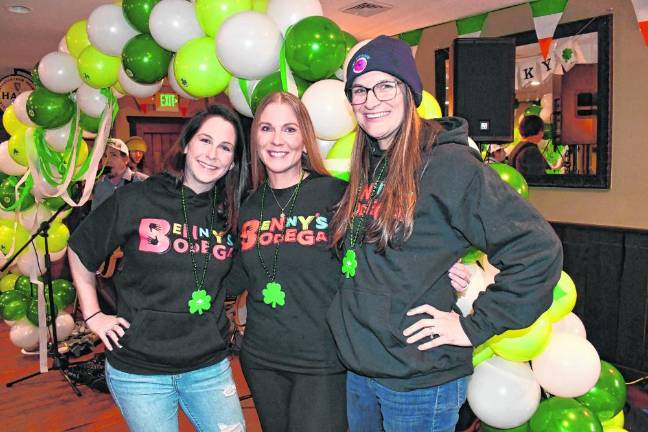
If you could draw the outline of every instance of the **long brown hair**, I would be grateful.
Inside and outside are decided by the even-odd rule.
[[[238,115],[229,108],[223,105],[210,105],[206,109],[195,114],[184,126],[177,140],[168,152],[164,160],[164,167],[167,172],[175,177],[179,186],[183,182],[184,176],[186,157],[184,150],[206,120],[212,117],[220,117],[232,125],[236,133],[236,140],[234,147],[233,167],[223,176],[216,183],[218,211],[226,218],[226,231],[229,232],[236,229],[239,213],[240,203],[247,188],[248,166],[246,161],[247,147],[241,123]]]
[[[307,110],[299,98],[291,94],[283,92],[275,92],[265,97],[258,106],[251,127],[250,147],[251,181],[250,189],[253,193],[264,181],[266,177],[266,169],[259,157],[257,132],[259,127],[259,120],[263,112],[270,104],[275,103],[288,105],[292,110],[296,117],[298,126],[301,132],[306,153],[302,158],[302,166],[312,172],[324,175],[329,175],[326,169],[317,144],[313,125]]]
[[[376,245],[376,249],[381,252],[388,246],[394,247],[397,234],[404,241],[410,237],[413,229],[415,207],[418,194],[418,182],[422,167],[422,154],[426,154],[431,148],[441,127],[437,122],[425,122],[421,120],[414,105],[412,93],[408,86],[402,86],[404,101],[404,118],[394,137],[391,145],[385,153],[388,160],[388,171],[380,198],[380,212],[376,219],[366,227],[365,241]],[[369,183],[369,165],[372,141],[377,144],[365,131],[359,128],[357,134],[352,156],[349,186],[342,198],[332,221],[332,244],[341,245],[353,216],[359,188]]]

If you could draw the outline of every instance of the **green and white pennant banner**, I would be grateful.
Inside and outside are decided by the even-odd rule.
[[[548,56],[555,31],[569,0],[537,0],[529,3],[532,10],[532,14],[536,33],[543,57],[546,59]]]
[[[480,37],[482,31],[484,26],[485,21],[489,13],[484,13],[472,16],[471,16],[456,20],[456,24],[458,36],[460,38],[474,37],[475,38]]]
[[[640,29],[644,39],[645,44],[648,46],[648,0],[632,0],[632,2]]]

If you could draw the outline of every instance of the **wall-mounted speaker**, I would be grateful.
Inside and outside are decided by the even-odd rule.
[[[515,40],[511,38],[459,38],[454,40],[450,54],[450,65],[448,101],[450,115],[462,117],[468,121],[470,135],[475,141],[483,143],[507,143],[513,141],[513,121],[515,90]]]

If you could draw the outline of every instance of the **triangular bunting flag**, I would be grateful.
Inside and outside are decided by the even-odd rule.
[[[632,0],[632,2],[637,18],[639,24],[640,30],[643,36],[645,44],[648,46],[648,0]]]
[[[537,0],[529,3],[531,7],[536,33],[543,57],[546,59],[548,57],[555,30],[559,22],[566,7],[568,0]]]
[[[398,36],[399,39],[405,41],[409,45],[413,47],[418,45],[422,36],[424,28],[419,28],[421,29],[417,29],[403,33],[400,33]]]
[[[476,15],[456,20],[456,25],[457,29],[458,37],[462,38],[469,37],[480,37],[486,19],[489,13],[484,13],[482,14]]]

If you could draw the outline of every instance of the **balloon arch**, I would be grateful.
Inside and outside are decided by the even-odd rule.
[[[319,0],[127,0],[97,7],[88,18],[71,24],[55,52],[47,53],[31,71],[35,89],[19,95],[1,118],[11,139],[0,144],[0,264],[4,263],[38,226],[65,203],[74,207],[88,201],[108,134],[118,110],[117,98],[127,95],[145,99],[159,91],[164,80],[183,98],[199,99],[225,92],[236,111],[250,118],[265,95],[282,90],[298,95],[309,111],[327,168],[336,177],[347,179],[357,124],[343,90],[346,61],[367,41],[359,41],[323,15]],[[473,361],[476,368],[468,390],[468,401],[482,423],[482,430],[539,431],[553,430],[570,431],[622,430],[625,383],[615,367],[600,360],[595,348],[586,340],[584,325],[571,311],[576,301],[576,287],[565,272],[554,290],[554,304],[531,327],[499,334],[475,349]],[[42,245],[18,256],[15,267],[0,279],[0,315],[11,325],[10,338],[16,346],[29,350],[39,344],[39,301],[44,312],[43,283],[38,279],[44,266]],[[467,290],[459,295],[457,305],[465,315],[472,312],[472,301],[492,283],[498,272],[480,251],[472,249],[463,259],[473,275]],[[54,261],[65,254],[69,232],[60,215],[48,233]],[[508,165],[492,164],[499,176],[526,197],[528,190],[525,180]],[[54,283],[55,303],[60,312],[74,300],[74,290],[69,281],[59,280]],[[441,109],[434,97],[425,91],[419,114],[427,119],[440,117]],[[61,339],[67,338],[74,325],[71,315],[61,312],[55,320]],[[91,150],[83,140],[84,133],[97,134]],[[80,199],[73,201],[70,190],[80,186]],[[541,401],[541,388],[554,397]]]

